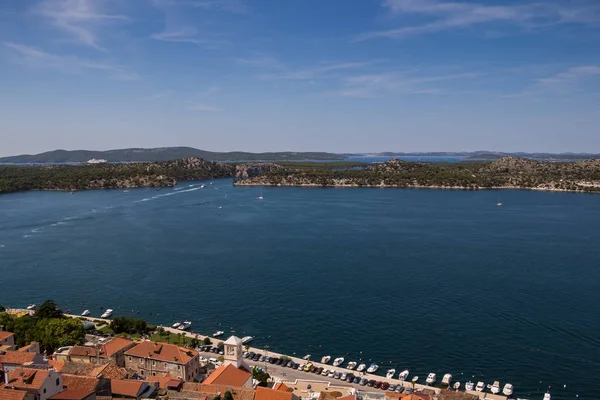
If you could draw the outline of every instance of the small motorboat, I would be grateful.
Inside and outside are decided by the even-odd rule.
[[[393,369],[389,369],[386,373],[386,378],[388,379],[392,379],[394,376],[396,372],[396,370],[392,368]]]
[[[483,391],[485,387],[485,383],[481,381],[479,381],[476,386],[475,389],[476,391],[481,392]]]
[[[106,309],[104,313],[101,316],[101,318],[108,318],[112,315],[113,311],[112,309]]]
[[[419,378],[418,376],[414,376],[411,381],[414,383],[415,383],[417,382]]]
[[[200,188],[204,188],[207,187],[203,184],[201,184]]]
[[[513,393],[513,389],[514,389],[512,384],[510,383],[506,383],[504,386],[502,391],[505,396],[511,396]]]
[[[242,344],[246,344],[252,342],[254,338],[251,336],[246,336],[242,338]]]
[[[367,372],[370,373],[375,373],[379,368],[379,366],[377,364],[373,363],[368,367]]]
[[[490,391],[494,394],[496,394],[500,392],[500,385],[499,381],[494,381],[493,385],[491,386]]]
[[[27,310],[34,310],[36,306],[35,304],[30,304],[27,306]]]
[[[448,373],[444,375],[442,380],[442,384],[447,385],[449,386],[451,382],[452,378],[452,375],[449,373]]]
[[[192,322],[190,321],[185,321],[181,323],[179,327],[180,330],[185,330],[189,328],[192,324]]]
[[[311,356],[312,355],[308,354],[303,357],[304,360],[309,360]]]
[[[436,379],[436,374],[434,373],[429,373],[426,379],[426,383],[429,385],[431,385],[435,383]]]
[[[460,382],[455,382],[453,386],[453,387],[457,392],[460,387]]]
[[[543,400],[551,400],[551,394],[548,392],[547,391],[544,395],[544,396]]]
[[[218,331],[212,334],[214,335],[211,336],[215,337],[218,337],[224,335],[224,331]]]
[[[491,386],[491,384],[487,384],[486,387],[487,389],[491,391],[492,384]]]
[[[177,329],[181,326],[181,322],[175,322],[172,326],[173,329]]]
[[[471,391],[474,390],[475,384],[473,382],[469,381],[465,383],[465,388],[467,391]]]
[[[321,363],[322,363],[326,364],[330,362],[331,358],[332,357],[328,355],[323,357],[322,356]]]
[[[90,310],[86,310],[88,309],[84,310],[81,314],[81,316],[86,316],[90,315]]]
[[[401,381],[403,381],[407,379],[409,375],[409,370],[403,370],[399,375],[398,379]]]
[[[334,360],[333,365],[335,367],[337,367],[344,363],[345,359],[343,357],[339,357]]]
[[[359,365],[357,369],[357,372],[362,372],[366,370],[364,369],[368,368],[365,366],[367,365],[363,363]]]
[[[354,370],[357,366],[357,362],[353,361],[349,362],[346,368],[352,370]]]

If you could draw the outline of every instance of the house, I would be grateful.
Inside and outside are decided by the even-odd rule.
[[[1,327],[0,328],[0,349],[3,350],[14,350],[15,346],[14,335],[15,334],[7,331],[3,331]]]
[[[172,390],[179,390],[184,382],[180,379],[167,374],[163,376],[150,376],[146,378],[146,381],[153,383],[158,383],[159,389]]]
[[[223,365],[210,374],[203,383],[209,385],[211,384],[228,386],[239,387],[252,388],[252,374],[244,369],[237,368],[232,364],[226,364],[228,365]]]
[[[138,380],[111,380],[111,390],[113,397],[120,397],[137,399],[150,397],[155,391],[157,387],[156,385],[146,382]]]
[[[125,367],[134,371],[143,379],[148,376],[159,376],[169,374],[174,377],[180,378],[186,381],[192,381],[198,374],[200,369],[198,352],[171,344],[148,341],[144,341],[137,344],[125,352]]]
[[[96,395],[94,391],[90,392],[84,389],[68,389],[52,397],[48,400],[96,400]]]
[[[1,370],[5,373],[13,370],[17,367],[25,365],[29,366],[34,365],[43,365],[47,364],[42,355],[36,353],[15,351],[2,351],[0,354],[0,364]]]
[[[135,346],[135,342],[125,338],[121,337],[116,337],[101,346],[100,351],[100,358],[107,362],[111,360],[119,367],[125,367],[125,352]]]
[[[66,361],[87,363],[94,364],[101,363],[99,356],[99,350],[95,347],[75,345],[71,347],[67,353]]]
[[[35,400],[35,396],[33,394],[26,391],[10,389],[7,389],[3,387],[0,387],[0,400]]]
[[[34,395],[35,400],[46,400],[55,395],[63,391],[63,380],[61,374],[53,370],[34,369],[32,368],[17,367],[5,375],[5,387],[11,389],[26,391]]]
[[[292,392],[288,391],[276,390],[259,386],[256,388],[256,392],[254,400],[299,400],[299,397]]]
[[[108,342],[97,347],[89,346],[82,346],[78,345],[65,347],[58,349],[53,356],[56,361],[67,361],[94,364],[103,364],[113,361],[118,367],[125,367],[124,353],[131,348],[135,346],[135,342],[125,338],[120,337],[116,337]]]
[[[38,342],[33,341],[28,345],[22,347],[17,350],[20,352],[26,352],[37,353],[41,354],[40,346]]]
[[[225,392],[229,391],[231,394],[234,400],[254,400],[255,395],[255,391],[249,388],[235,387],[211,384],[203,384],[191,382],[184,382],[177,396],[173,391],[167,391],[168,396],[173,396],[173,398],[182,398],[205,399],[212,400],[218,395],[223,399]]]

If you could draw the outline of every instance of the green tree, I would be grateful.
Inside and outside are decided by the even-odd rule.
[[[40,319],[55,318],[62,318],[63,314],[54,301],[50,300],[47,300],[40,305],[40,306],[36,308],[35,316]]]
[[[198,347],[199,343],[198,339],[196,338],[192,338],[190,342],[190,347],[194,349],[197,347]]]
[[[4,306],[0,305],[0,312],[5,312],[6,310]]]
[[[221,400],[221,396],[218,394],[214,396],[213,400]]]
[[[16,346],[19,347],[25,346],[35,340],[38,340],[37,335],[37,324],[39,321],[34,317],[27,315],[21,317],[14,320],[14,325],[12,330],[15,334],[16,342]]]
[[[3,329],[7,331],[14,332],[14,328],[15,320],[10,314],[6,313],[0,313],[0,326],[3,326]]]
[[[203,344],[206,345],[211,345],[212,343],[212,342],[209,337],[205,337],[203,340]]]
[[[223,342],[219,342],[217,346],[220,350],[223,350],[224,348],[224,344]]]
[[[42,349],[50,353],[60,347],[78,344],[82,344],[85,336],[85,332],[81,321],[74,319],[58,319],[39,320],[36,325],[34,337],[40,342]]]
[[[270,375],[266,372],[254,366],[253,371],[253,379],[255,379],[259,382],[257,386],[267,387],[268,381],[270,379]]]
[[[223,400],[233,400],[233,397],[230,391],[228,390],[224,392]]]

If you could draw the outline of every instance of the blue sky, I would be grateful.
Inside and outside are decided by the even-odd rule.
[[[57,149],[100,149],[186,145],[209,150],[374,152],[379,151],[469,151],[485,149],[503,151],[600,152],[600,0],[541,1],[485,0],[472,1],[420,0],[13,0],[0,3],[0,156]]]

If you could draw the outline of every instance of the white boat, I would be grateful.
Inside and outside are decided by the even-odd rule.
[[[185,330],[189,328],[192,324],[192,322],[190,321],[184,321],[184,322],[180,324],[179,329],[181,330]]]
[[[204,188],[207,187],[203,184],[201,184],[200,188]]]
[[[242,344],[246,344],[251,342],[254,338],[251,336],[246,336],[242,338]]]
[[[418,376],[414,376],[412,379],[412,382],[415,383],[417,382],[419,378]]]
[[[500,392],[500,385],[499,381],[494,381],[494,382],[490,389],[493,394],[496,394]]]
[[[453,386],[453,387],[457,392],[460,387],[460,382],[455,382]]]
[[[429,385],[435,383],[436,379],[436,374],[434,373],[429,373],[426,379],[426,383]]]
[[[449,373],[448,373],[444,375],[442,380],[442,384],[447,385],[449,386],[451,382],[452,378],[452,375]]]
[[[31,304],[27,306],[27,310],[34,310],[36,306],[35,304]]]
[[[403,370],[399,375],[399,380],[403,381],[407,379],[409,375],[409,370]]]
[[[475,390],[474,389],[475,386],[473,382],[469,381],[465,383],[465,389],[469,391]]]
[[[181,325],[181,323],[179,322],[175,322],[172,326],[173,329],[178,329]]]
[[[262,190],[261,188],[261,193],[259,197],[258,198],[259,200],[263,200],[264,198],[263,197]]]
[[[513,393],[513,385],[509,383],[506,383],[504,386],[502,391],[505,396],[511,396]]]
[[[87,310],[84,310],[81,314],[81,316],[86,316],[90,315],[90,311],[86,309]]]
[[[309,360],[311,356],[312,355],[308,354],[303,357],[304,360]]]
[[[101,318],[108,318],[112,315],[113,311],[112,309],[106,309],[106,310],[101,316]]]
[[[360,364],[357,369],[357,372],[361,372],[365,371],[366,367],[366,364],[362,363],[364,364]]]
[[[224,331],[219,331],[215,332],[212,336],[214,337],[218,337],[223,335],[224,333]]]
[[[336,367],[337,367],[344,363],[345,359],[343,357],[339,357],[335,359],[334,358],[333,366]]]
[[[375,373],[379,368],[378,364],[372,363],[367,370],[368,373]]]
[[[325,364],[329,363],[330,359],[331,361],[331,356],[328,355],[323,357],[322,356],[321,363]]]
[[[388,379],[392,379],[396,372],[396,370],[392,368],[393,369],[389,369],[386,374],[386,378]]]
[[[548,392],[547,391],[544,395],[544,396],[543,400],[551,400],[551,394]]]
[[[480,381],[479,381],[476,386],[475,389],[476,391],[481,392],[482,392],[485,387],[485,386],[484,382]]]
[[[346,368],[352,370],[354,370],[357,366],[357,362],[353,361],[349,362]]]

